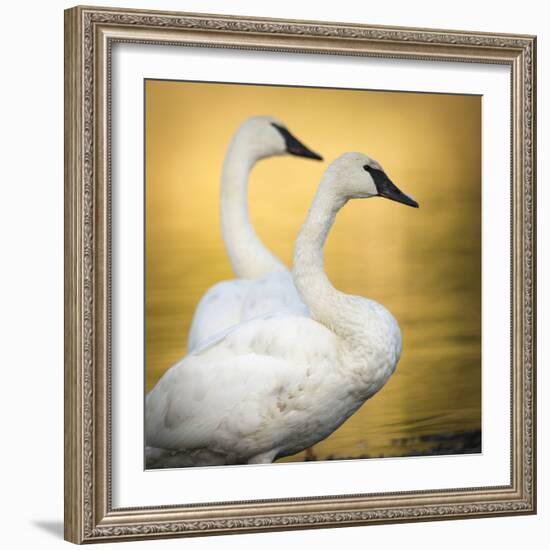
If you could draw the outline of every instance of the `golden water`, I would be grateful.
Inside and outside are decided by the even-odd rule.
[[[393,456],[428,451],[431,444],[421,437],[481,429],[481,227],[480,212],[481,98],[470,96],[240,86],[148,81],[146,88],[146,384],[149,391],[167,368],[185,354],[187,333],[197,301],[212,284],[233,277],[220,236],[218,202],[220,170],[227,145],[238,123],[253,114],[277,115],[299,139],[331,160],[344,151],[360,150],[379,160],[395,183],[421,203],[418,211],[380,198],[350,202],[338,216],[325,250],[326,269],[334,285],[345,292],[367,296],[385,305],[399,321],[403,337],[403,352],[398,368],[386,386],[330,437],[313,447],[312,454],[317,459],[369,456]],[[295,237],[304,218],[326,163],[287,157],[262,161],[252,173],[249,194],[251,217],[259,236],[289,266]],[[284,460],[303,460],[304,453]]]

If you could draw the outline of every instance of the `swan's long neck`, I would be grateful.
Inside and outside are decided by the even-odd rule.
[[[330,182],[325,178],[321,184],[296,241],[294,258],[293,275],[295,284],[303,300],[309,308],[313,318],[325,325],[336,333],[346,332],[346,328],[342,323],[340,312],[341,307],[345,305],[347,299],[346,295],[336,290],[329,280],[324,270],[323,249],[326,239],[338,212],[347,201],[339,196],[330,188]]]
[[[240,278],[256,278],[276,270],[285,269],[284,265],[268,250],[255,233],[249,219],[247,193],[249,175],[255,163],[263,157],[254,153],[248,143],[237,135],[232,142],[226,156],[223,169],[221,191],[221,212],[222,234],[227,252],[235,275]]]
[[[294,282],[303,301],[309,308],[312,318],[328,327],[341,341],[342,349],[359,358],[375,353],[385,355],[390,363],[394,357],[400,353],[401,340],[398,326],[391,314],[382,306],[371,300],[345,294],[334,288],[324,271],[323,246],[337,214],[347,201],[335,188],[330,173],[324,177],[296,242],[293,271]]]

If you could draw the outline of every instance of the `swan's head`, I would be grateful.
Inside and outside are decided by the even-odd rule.
[[[254,116],[244,121],[237,132],[238,139],[257,160],[273,156],[287,155],[287,154],[319,160],[323,160],[321,156],[307,147],[292,134],[282,122],[273,117],[267,116]]]
[[[362,153],[350,152],[340,156],[327,168],[328,184],[335,189],[342,198],[346,200],[356,198],[368,198],[377,196],[386,198],[409,206],[418,208],[418,203],[412,198],[401,191],[390,179],[382,167],[377,161]]]

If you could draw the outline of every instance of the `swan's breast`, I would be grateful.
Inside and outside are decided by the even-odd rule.
[[[381,389],[395,370],[401,354],[402,345],[401,334],[398,323],[390,312],[382,305],[374,301],[362,298],[356,300],[354,323],[354,330],[349,332],[350,336],[342,338],[342,348],[340,356],[340,367],[349,373],[354,385],[354,391],[366,400]]]

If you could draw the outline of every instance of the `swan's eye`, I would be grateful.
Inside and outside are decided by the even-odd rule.
[[[367,164],[363,166],[363,169],[368,172],[370,173],[372,169],[373,168],[369,165]]]

